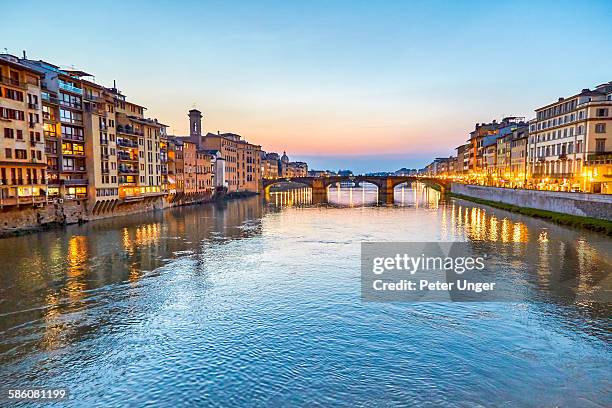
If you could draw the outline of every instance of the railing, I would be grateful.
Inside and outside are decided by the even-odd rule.
[[[123,139],[117,139],[117,145],[121,146],[122,147],[127,147],[138,148],[138,143]]]
[[[122,174],[138,174],[139,172],[137,168],[132,168],[125,166],[121,166],[121,164],[118,168],[118,172]]]
[[[55,104],[58,105],[59,103],[59,99],[56,97],[49,96],[44,94],[41,94],[41,98],[42,100],[51,104]]]
[[[63,184],[66,186],[84,186],[88,185],[88,180],[86,179],[68,179],[66,180],[62,180],[62,184]]]
[[[612,164],[612,151],[604,151],[602,152],[587,152],[587,158],[586,162],[589,164]]]
[[[83,93],[82,89],[70,84],[60,80],[59,82],[58,80],[59,88],[75,93],[82,95]]]
[[[62,172],[71,172],[69,173],[76,172],[84,172],[86,171],[84,166],[77,166],[73,167],[64,167],[62,168]]]
[[[72,134],[62,133],[62,138],[68,140],[80,142],[84,142],[84,136],[82,135],[76,135]]]
[[[82,104],[78,103],[70,102],[62,100],[61,99],[59,104],[62,105],[60,106],[76,109],[82,109]]]
[[[16,79],[0,76],[0,83],[4,84],[18,87],[25,88],[27,87],[27,84]]]
[[[61,122],[77,125],[82,126],[83,124],[83,123],[82,119],[66,118],[60,118]]]
[[[547,173],[539,171],[535,171],[532,175],[536,177],[551,178],[564,178],[569,179],[574,177],[574,173]]]
[[[0,185],[6,185],[4,186],[10,185],[14,186],[19,185],[17,186],[38,185],[45,185],[47,181],[43,178],[23,179],[8,179],[4,178],[6,179],[0,179]]]
[[[106,116],[106,110],[102,107],[97,106],[93,105],[90,103],[86,103],[85,105],[85,109],[87,112],[95,114],[101,116]]]
[[[118,133],[122,133],[132,135],[144,136],[144,132],[133,129],[131,126],[127,125],[128,126],[118,125],[116,129]]]
[[[31,109],[35,110],[38,109],[38,105],[34,103],[28,103],[28,108]]]
[[[134,157],[128,154],[125,154],[121,152],[118,152],[117,156],[119,160],[128,161],[138,161],[138,157],[134,156]]]

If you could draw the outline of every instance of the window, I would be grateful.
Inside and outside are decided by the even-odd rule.
[[[22,92],[6,88],[5,89],[5,96],[6,98],[22,102],[24,101],[24,95]]]
[[[68,171],[74,171],[74,159],[70,158],[63,158],[62,166],[63,170]]]
[[[599,123],[595,125],[595,133],[606,133],[606,124],[604,123]]]
[[[77,140],[81,141],[84,140],[84,136],[83,129],[65,125],[61,126],[62,133],[62,137],[67,138],[65,139]]]
[[[25,118],[25,112],[7,108],[0,108],[0,117],[5,118],[3,119],[24,120]]]
[[[608,108],[598,108],[596,112],[596,116],[599,117],[607,117],[608,115]]]
[[[601,153],[605,152],[605,143],[606,139],[596,139],[595,148],[596,153]]]
[[[5,151],[5,156],[7,159],[11,159],[12,157],[12,149],[8,148],[6,148]]]
[[[82,124],[82,114],[63,109],[60,109],[60,120],[65,122],[77,124]]]
[[[27,151],[23,149],[15,149],[15,158],[18,159],[27,159]]]

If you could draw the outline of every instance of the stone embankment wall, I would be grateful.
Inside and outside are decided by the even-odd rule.
[[[572,215],[602,219],[612,221],[612,195],[557,192],[490,187],[452,183],[450,192],[466,196],[523,207],[532,208]]]
[[[89,212],[85,201],[65,201],[61,203],[50,203],[41,208],[29,206],[24,206],[16,208],[6,208],[0,211],[0,237],[15,235],[42,230],[58,226],[114,217],[159,210],[178,206],[200,204],[211,201],[213,199],[210,195],[205,197],[190,197],[173,202],[168,202],[165,198],[161,197],[130,203],[124,203],[115,207],[111,212],[93,215]]]
[[[28,206],[26,207],[13,208],[0,212],[0,237],[15,234],[43,229],[56,225],[61,225],[77,223],[83,221],[86,213],[83,202],[75,201],[68,201],[63,203],[48,204],[41,208]]]

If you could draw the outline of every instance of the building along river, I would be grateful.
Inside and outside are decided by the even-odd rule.
[[[455,199],[441,201],[438,193],[422,186],[396,188],[396,206],[375,206],[376,189],[329,189],[329,205],[311,205],[307,188],[270,194],[266,203],[257,197],[110,219],[0,240],[0,388],[69,387],[70,399],[61,406],[141,406],[153,400],[158,407],[194,404],[221,406],[372,405],[398,406],[428,403],[435,406],[610,406],[612,354],[610,346],[610,304],[581,301],[580,294],[611,289],[612,239],[594,233],[564,227]],[[362,302],[360,291],[360,245],[362,241],[437,241],[496,242],[512,244],[513,251],[491,254],[503,273],[525,281],[516,287],[518,302],[390,303]],[[525,276],[525,265],[535,265],[536,275]],[[561,280],[567,283],[562,291],[550,283]]]

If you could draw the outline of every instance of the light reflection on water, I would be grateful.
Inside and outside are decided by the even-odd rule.
[[[138,406],[155,399],[160,406],[181,404],[242,405],[381,405],[403,405],[429,401],[435,405],[536,406],[609,405],[610,357],[610,305],[582,301],[573,294],[551,289],[551,281],[566,280],[576,294],[588,293],[596,287],[609,287],[610,238],[456,200],[441,201],[438,193],[423,186],[396,188],[394,206],[376,206],[377,190],[366,187],[329,189],[329,205],[313,205],[309,189],[271,193],[267,205],[255,198],[113,219],[0,241],[0,374],[7,386],[71,386],[73,406]],[[526,283],[533,286],[522,303],[363,304],[360,300],[359,273],[359,244],[363,241],[411,241],[441,241],[496,242],[509,244],[495,259],[510,273],[521,274],[526,263],[537,267]]]

